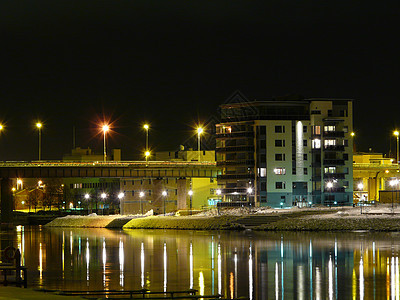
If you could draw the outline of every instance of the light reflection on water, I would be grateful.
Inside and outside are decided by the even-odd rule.
[[[155,291],[198,289],[200,295],[221,294],[228,298],[247,297],[251,299],[281,299],[285,298],[312,299],[400,299],[400,278],[399,265],[400,233],[274,233],[236,232],[210,232],[143,230],[73,229],[51,229],[36,227],[17,227],[14,232],[1,235],[1,247],[12,239],[14,245],[21,249],[22,260],[28,268],[30,286],[64,290],[88,290],[111,289],[135,290],[143,288]]]

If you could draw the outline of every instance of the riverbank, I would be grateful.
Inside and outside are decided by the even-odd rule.
[[[358,208],[349,207],[327,208],[323,207],[311,208],[273,209],[269,208],[245,209],[228,209],[219,211],[213,210],[190,216],[141,216],[137,215],[129,216],[122,216],[118,215],[104,216],[91,215],[87,216],[68,216],[56,219],[47,224],[48,227],[79,227],[141,229],[171,229],[194,230],[238,230],[249,229],[261,231],[356,231],[360,230],[375,231],[400,231],[400,207],[392,209],[390,205],[380,205],[378,206]]]

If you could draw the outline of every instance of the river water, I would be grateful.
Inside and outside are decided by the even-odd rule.
[[[2,248],[10,243],[22,250],[22,262],[28,267],[28,286],[62,290],[134,290],[145,288],[154,291],[198,289],[202,295],[221,294],[228,298],[245,297],[256,299],[400,299],[399,251],[400,247],[400,233],[372,233],[364,232],[342,233],[309,233],[233,231],[219,232],[154,230],[68,229],[19,226],[13,231],[1,233]]]

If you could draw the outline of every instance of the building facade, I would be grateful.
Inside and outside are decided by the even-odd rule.
[[[352,100],[344,99],[310,99],[255,101],[251,102],[241,97],[237,97],[235,102],[221,105],[221,123],[216,125],[217,164],[222,168],[222,174],[218,178],[218,183],[224,202],[247,201],[256,205],[278,207],[306,206],[315,204],[330,205],[350,205],[353,199],[352,172],[352,155],[353,143],[351,135],[353,125],[352,120]]]

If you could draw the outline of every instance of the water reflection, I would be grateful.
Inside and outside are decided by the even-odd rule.
[[[224,232],[214,233],[182,231],[150,231],[140,230],[118,231],[103,229],[41,229],[37,227],[17,227],[11,238],[21,251],[22,256],[29,271],[29,285],[47,288],[71,290],[122,289],[129,290],[145,288],[155,291],[184,290],[191,288],[197,289],[201,295],[220,293],[228,298],[247,297],[251,299],[282,299],[286,298],[309,299],[400,299],[400,274],[399,267],[400,233],[355,233],[341,234]],[[82,288],[82,281],[86,281],[86,286]]]

